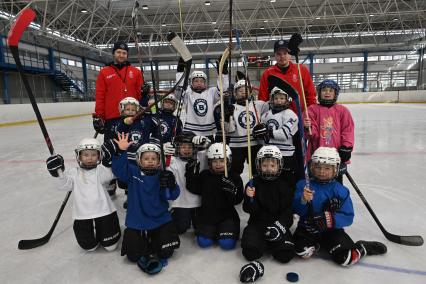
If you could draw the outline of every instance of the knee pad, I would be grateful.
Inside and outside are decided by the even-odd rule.
[[[251,261],[256,260],[261,258],[263,254],[262,253],[262,252],[252,249],[247,248],[243,248],[242,251],[243,256],[249,261]]]
[[[213,240],[209,238],[202,236],[197,236],[197,241],[198,245],[202,248],[206,248],[212,246],[213,244]]]
[[[279,250],[273,253],[272,254],[273,258],[280,262],[281,263],[287,263],[293,258],[295,254],[293,250]]]
[[[225,238],[223,239],[219,239],[218,242],[220,246],[223,250],[230,250],[235,248],[237,240],[230,238]]]
[[[114,251],[118,246],[118,242],[114,244],[109,246],[104,246],[104,249],[108,251]]]

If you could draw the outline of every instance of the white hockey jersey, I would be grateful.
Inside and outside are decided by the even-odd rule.
[[[295,147],[293,143],[293,136],[297,132],[298,128],[298,117],[291,109],[287,109],[280,112],[273,114],[272,110],[270,110],[263,115],[261,121],[267,125],[268,129],[272,128],[274,138],[270,138],[267,144],[277,146],[280,150],[283,156],[292,156],[294,153]]]
[[[114,177],[111,169],[107,168],[102,165],[98,165],[95,169],[88,170],[84,170],[78,167],[65,171],[62,177],[57,178],[59,190],[68,191],[73,191],[73,208],[72,217],[77,220],[92,219],[108,215],[116,211],[116,209],[107,191],[106,187]]]
[[[183,95],[184,96],[183,101],[184,109],[186,114],[185,119],[183,130],[186,131],[191,131],[198,135],[209,136],[216,133],[216,127],[213,114],[213,109],[216,102],[220,100],[220,92],[218,87],[212,87],[205,90],[201,93],[193,92],[189,86],[185,91]],[[223,90],[228,90],[228,76],[222,74]],[[183,74],[183,73],[177,73],[176,76],[177,82]],[[177,99],[181,99],[176,95]]]
[[[247,147],[247,140],[246,117],[246,106],[235,103],[234,106],[235,107],[233,115],[233,119],[229,120],[234,123],[234,127],[230,127],[227,129],[233,128],[236,130],[226,135],[229,137],[229,147]],[[253,102],[249,102],[249,117],[251,133],[251,145],[257,145],[262,142],[253,138],[252,131],[255,125],[261,122],[257,121],[257,120]],[[268,103],[261,101],[254,101],[259,118],[268,111],[269,107]]]

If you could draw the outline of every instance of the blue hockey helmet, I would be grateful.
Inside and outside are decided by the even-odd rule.
[[[333,80],[329,79],[325,79],[317,86],[318,100],[321,105],[326,106],[330,106],[332,105],[337,101],[340,89],[339,85]],[[321,98],[321,90],[326,87],[327,87],[331,88],[335,90],[335,95],[334,99],[330,100],[326,100]]]

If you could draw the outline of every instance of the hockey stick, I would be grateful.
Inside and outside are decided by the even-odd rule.
[[[224,103],[224,97],[223,82],[222,77],[223,67],[226,60],[229,54],[229,52],[230,48],[228,46],[223,53],[221,57],[221,59],[219,63],[219,70],[218,74],[219,80],[220,102],[221,110],[221,123],[222,139],[223,147],[224,159],[224,163],[225,177],[228,177],[227,161],[226,154],[226,140],[224,122],[225,124]]]
[[[290,54],[294,55],[296,60],[296,63],[298,71],[300,85],[302,93],[302,96],[305,108],[306,118],[309,119],[308,111],[307,109],[308,107],[306,101],[304,87],[299,61],[298,54],[299,56],[299,50],[298,46],[303,42],[303,40],[300,34],[296,33],[291,36],[289,43]],[[311,129],[309,126],[308,131],[309,135],[312,135]]]
[[[18,44],[23,33],[30,24],[35,19],[36,13],[30,8],[25,8],[20,14],[9,32],[7,42],[16,64],[18,70],[36,116],[47,146],[51,155],[54,155],[55,153],[52,143],[46,128],[30,86],[19,57],[19,53]],[[22,250],[34,248],[43,245],[48,242],[60,218],[71,193],[72,192],[68,192],[52,225],[48,233],[43,238],[28,240],[20,240],[17,247]]]
[[[419,246],[423,245],[424,242],[422,237],[418,235],[410,236],[402,236],[393,234],[388,232],[383,226],[371,207],[362,193],[349,173],[347,170],[345,174],[348,179],[359,196],[371,215],[382,232],[387,239],[393,242],[404,245],[413,246]]]
[[[137,30],[138,22],[138,18],[139,4],[138,0],[135,0],[134,7],[133,7],[131,15],[132,19],[132,23],[134,38],[137,55],[141,71],[143,77],[143,65],[142,58],[138,41],[138,35]]]

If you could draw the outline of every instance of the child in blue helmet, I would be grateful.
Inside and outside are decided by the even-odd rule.
[[[308,130],[304,133],[308,135],[309,143],[309,148],[307,152],[308,160],[314,151],[320,147],[333,147],[337,149],[342,162],[338,176],[337,181],[342,182],[342,176],[346,170],[346,165],[350,163],[351,153],[354,146],[354,123],[350,111],[344,106],[337,103],[340,88],[336,82],[332,80],[326,79],[319,84],[317,89],[319,105],[309,105],[308,110],[309,119],[304,115],[304,126],[311,129],[310,134]]]

